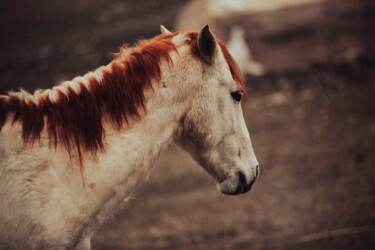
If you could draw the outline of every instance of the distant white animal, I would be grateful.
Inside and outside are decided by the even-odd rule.
[[[90,239],[94,233],[121,205],[150,173],[152,163],[171,142],[175,141],[191,154],[194,159],[217,181],[219,190],[225,194],[239,194],[249,191],[259,172],[258,163],[253,151],[240,104],[246,90],[237,66],[224,45],[215,39],[206,25],[200,32],[170,32],[165,29],[163,35],[141,42],[138,46],[131,48],[124,47],[111,63],[85,75],[63,83],[51,89],[37,91],[32,95],[24,91],[12,92],[5,96],[0,96],[0,249],[90,249]]]
[[[251,53],[249,46],[245,39],[245,30],[241,26],[235,25],[237,26],[233,26],[230,32],[230,36],[227,45],[228,50],[237,62],[240,69],[243,74],[247,74],[257,76],[263,75],[265,72],[264,66],[260,63],[254,60]]]

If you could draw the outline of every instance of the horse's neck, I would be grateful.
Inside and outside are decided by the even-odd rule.
[[[95,182],[100,181],[107,184],[107,188],[112,188],[118,185],[125,192],[121,195],[126,196],[132,193],[137,186],[141,183],[143,179],[148,177],[153,163],[159,155],[161,151],[169,145],[173,140],[174,133],[178,127],[181,115],[179,105],[172,107],[165,107],[155,104],[161,96],[156,95],[147,102],[146,107],[148,111],[135,121],[131,122],[131,126],[120,133],[115,132],[111,133],[106,132],[106,152],[99,155],[98,161],[94,164],[100,165],[98,167],[94,166],[85,166],[85,179],[91,179]]]

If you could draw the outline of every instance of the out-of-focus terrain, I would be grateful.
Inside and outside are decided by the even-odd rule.
[[[254,149],[260,163],[261,171],[259,178],[250,193],[233,197],[221,195],[208,174],[177,146],[173,145],[159,159],[150,178],[137,193],[124,210],[98,231],[92,240],[92,249],[375,249],[375,55],[372,45],[374,41],[372,30],[356,30],[362,24],[367,24],[375,14],[375,9],[371,3],[364,8],[351,10],[348,6],[337,18],[343,19],[339,29],[335,29],[343,41],[363,41],[360,48],[348,49],[350,56],[336,57],[326,61],[301,62],[305,67],[274,70],[271,53],[264,54],[265,62],[271,70],[262,76],[245,76],[250,97],[244,106],[244,114],[252,139]],[[159,34],[159,24],[163,24],[172,29],[178,12],[186,1],[165,0],[161,1],[119,1],[89,0],[51,2],[43,0],[37,2],[21,1],[5,1],[1,3],[0,27],[2,36],[0,50],[0,93],[21,87],[31,90],[38,88],[47,88],[109,62],[113,55],[124,42],[132,43],[138,38],[147,38]],[[256,58],[262,58],[258,51],[267,51],[260,46],[268,46],[271,51],[280,46],[287,49],[288,39],[299,42],[312,34],[321,34],[313,28],[307,33],[297,30],[273,36],[267,40],[258,40],[251,49]],[[334,49],[336,36],[329,37],[328,31],[322,35],[314,35],[313,46],[318,47],[319,41],[326,44],[328,36]],[[290,44],[291,58],[298,58],[303,49],[297,50]],[[277,63],[282,63],[283,56],[274,55]],[[248,39],[255,35],[248,32]]]

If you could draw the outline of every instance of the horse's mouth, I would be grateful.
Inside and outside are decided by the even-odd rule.
[[[233,176],[229,177],[225,180],[219,183],[219,189],[223,194],[230,195],[234,195],[243,194],[251,190],[252,187],[257,177],[256,175],[251,182],[250,180],[250,183],[247,183],[246,178],[246,177],[242,172],[238,172]]]

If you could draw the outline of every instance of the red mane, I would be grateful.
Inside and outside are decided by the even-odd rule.
[[[51,102],[48,94],[42,94],[36,104],[29,98],[21,98],[18,93],[12,93],[7,96],[0,96],[0,131],[3,126],[9,114],[14,114],[12,123],[19,121],[22,125],[22,135],[24,142],[33,144],[35,140],[39,139],[41,131],[46,127],[50,143],[56,147],[59,142],[66,148],[71,157],[73,151],[78,155],[82,168],[82,152],[88,151],[94,154],[100,149],[104,149],[103,143],[104,133],[102,118],[106,118],[115,128],[120,129],[124,122],[128,122],[130,117],[139,115],[137,109],[140,105],[145,108],[144,88],[151,87],[152,79],[160,80],[161,75],[160,64],[163,59],[171,64],[170,51],[177,51],[176,46],[170,39],[175,35],[162,35],[152,39],[139,42],[137,46],[132,48],[123,47],[111,64],[111,69],[102,67],[103,76],[100,82],[92,75],[88,77],[89,84],[85,86],[84,82],[79,82],[80,92],[76,93],[70,86],[64,94],[60,89],[56,88],[57,102]]]

